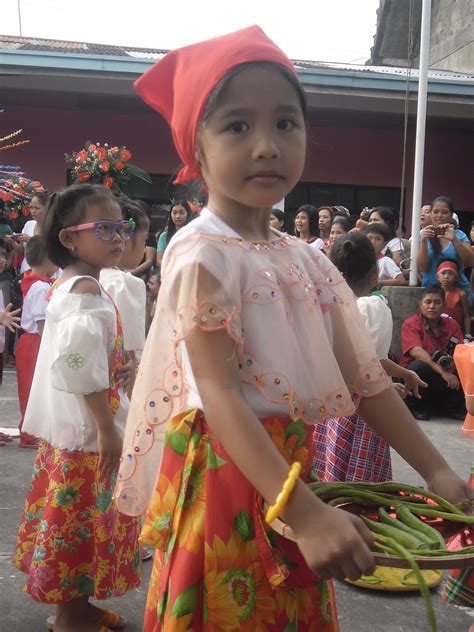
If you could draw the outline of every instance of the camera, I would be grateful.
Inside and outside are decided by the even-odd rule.
[[[446,370],[450,370],[454,365],[453,357],[452,356],[454,352],[456,346],[460,341],[456,336],[452,336],[447,343],[444,351],[438,350],[432,354],[431,359],[435,362],[442,368]]]

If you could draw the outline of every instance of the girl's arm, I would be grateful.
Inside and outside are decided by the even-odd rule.
[[[152,267],[155,260],[156,252],[156,248],[149,246],[145,246],[145,260],[138,266],[134,269],[129,272],[137,277],[141,275]]]
[[[102,475],[110,474],[118,470],[122,448],[122,440],[115,426],[114,419],[108,403],[108,391],[106,390],[100,392],[84,395],[84,400],[87,408],[97,428],[98,435],[97,439],[99,452],[99,470]]]
[[[243,395],[234,343],[224,331],[209,333],[196,329],[186,341],[186,345],[195,380],[202,400],[205,417],[213,433],[242,473],[268,503],[273,504],[287,477],[289,466],[272,441],[263,426],[249,407]],[[372,572],[374,566],[373,557],[369,549],[373,539],[360,520],[346,513],[327,506],[317,499],[303,482],[299,480],[281,517],[295,530],[298,545],[310,568],[322,578],[337,577],[360,577],[361,573]]]
[[[471,247],[469,242],[465,242],[460,240],[456,234],[454,227],[451,225],[449,225],[445,232],[444,237],[453,243],[457,253],[465,266],[472,267],[474,266],[474,253]]]
[[[420,272],[428,272],[430,265],[430,258],[428,248],[428,243],[429,239],[435,236],[433,226],[428,226],[422,230],[418,254],[417,258],[418,268]]]
[[[404,274],[398,274],[395,278],[379,280],[378,283],[379,286],[402,286],[407,285],[407,281],[403,275]]]
[[[441,455],[425,435],[413,418],[408,408],[398,396],[394,389],[390,388],[377,395],[362,400],[359,407],[359,412],[366,422],[379,434],[424,478],[429,488],[452,502],[457,503],[464,501],[468,498],[474,501],[474,495],[465,483],[455,474]]]
[[[470,308],[466,292],[462,290],[460,294],[463,316],[463,323],[464,335],[470,335],[471,331],[471,323]]]

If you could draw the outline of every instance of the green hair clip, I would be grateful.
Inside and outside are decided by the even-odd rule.
[[[135,231],[137,225],[134,219],[129,217],[128,222],[133,231]]]

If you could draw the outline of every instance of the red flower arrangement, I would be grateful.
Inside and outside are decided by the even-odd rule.
[[[11,220],[16,220],[21,213],[27,217],[30,213],[29,205],[32,199],[37,193],[46,191],[39,181],[33,181],[26,178],[14,175],[8,178],[0,180],[0,199],[4,204],[4,208],[3,213]]]
[[[116,146],[110,148],[108,144],[93,143],[87,141],[84,148],[70,155],[65,153],[66,161],[74,165],[72,174],[74,182],[100,184],[110,189],[119,190],[134,176],[151,184],[151,179],[148,173],[129,162],[132,156],[131,152],[124,146],[120,148]]]

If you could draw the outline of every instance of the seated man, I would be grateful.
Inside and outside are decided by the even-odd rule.
[[[452,357],[456,344],[463,341],[463,335],[458,323],[453,319],[443,313],[445,305],[445,296],[442,287],[429,286],[423,289],[419,304],[420,312],[403,321],[401,332],[402,358],[400,364],[405,367],[414,371],[428,384],[428,388],[420,389],[421,399],[413,402],[407,401],[415,418],[421,420],[429,420],[431,411],[456,419],[464,419],[465,414],[464,395],[457,375]]]

